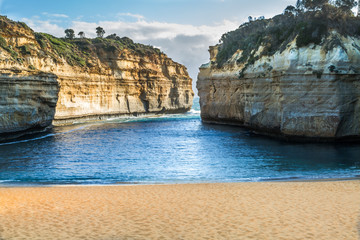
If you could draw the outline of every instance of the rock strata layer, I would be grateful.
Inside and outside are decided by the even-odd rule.
[[[192,105],[193,93],[191,87],[192,81],[189,77],[185,67],[172,61],[164,55],[156,56],[137,56],[125,50],[124,50],[120,56],[102,56],[106,64],[114,68],[103,68],[99,73],[83,72],[79,69],[72,68],[67,70],[60,69],[54,72],[59,77],[58,80],[60,86],[59,99],[56,109],[55,122],[59,123],[82,119],[93,119],[113,116],[164,113],[177,113],[189,111]]]
[[[70,123],[77,121],[127,115],[186,112],[191,109],[193,99],[192,82],[184,66],[173,61],[157,49],[139,44],[134,43],[128,38],[113,37],[108,39],[81,39],[69,40],[59,39],[47,34],[35,33],[23,23],[11,21],[5,17],[0,17],[0,110],[0,134],[7,135],[32,129],[42,128],[50,125],[52,121],[56,124]]]
[[[8,70],[2,69],[0,76],[0,117],[1,121],[0,128],[0,141],[2,140],[15,138],[22,135],[26,132],[41,130],[52,124],[55,113],[55,109],[57,101],[57,96],[59,89],[56,76],[52,74],[41,73],[37,72],[21,71],[16,72]]]
[[[291,139],[338,140],[358,138],[360,134],[360,47],[360,41],[356,38],[342,36],[333,31],[328,38],[340,39],[341,43],[328,52],[322,46],[312,44],[306,47],[297,48],[295,40],[289,44],[283,52],[277,52],[272,56],[261,56],[251,65],[239,64],[237,60],[241,57],[241,51],[236,52],[233,57],[220,68],[215,62],[219,46],[211,47],[210,52],[211,58],[209,63],[201,66],[197,84],[200,100],[202,121],[235,124],[252,129],[259,133]]]

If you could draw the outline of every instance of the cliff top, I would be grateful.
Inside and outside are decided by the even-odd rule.
[[[22,63],[27,56],[32,56],[36,55],[40,57],[50,56],[55,62],[60,62],[64,60],[70,65],[85,68],[90,68],[96,66],[99,58],[101,62],[105,52],[107,56],[118,56],[125,51],[136,56],[146,56],[157,55],[163,58],[168,57],[158,49],[151,46],[135,43],[129,37],[120,37],[112,34],[104,38],[76,38],[72,39],[64,38],[58,38],[46,33],[39,33],[35,32],[23,22],[12,21],[5,16],[0,16],[0,47],[11,55],[12,60]],[[27,40],[21,41],[21,37]]]
[[[224,34],[221,38],[218,47],[219,52],[216,56],[216,63],[218,67],[223,66],[239,50],[243,53],[236,63],[250,65],[263,56],[272,56],[278,51],[283,52],[295,39],[297,48],[310,46],[310,44],[321,45],[325,51],[329,51],[335,47],[340,46],[344,48],[340,39],[335,36],[329,37],[331,33],[335,31],[343,36],[349,36],[360,37],[360,18],[353,15],[351,9],[355,6],[356,2],[352,0],[338,0],[334,1],[322,0],[298,0],[296,7],[292,6],[288,6],[283,13],[267,20],[263,17],[254,20],[250,17],[248,22],[241,25],[238,29]]]

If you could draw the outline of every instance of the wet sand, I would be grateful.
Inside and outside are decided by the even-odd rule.
[[[77,186],[22,188],[0,188],[0,239],[327,239],[360,239],[360,181],[354,181],[243,183],[209,184],[151,185],[113,186]]]

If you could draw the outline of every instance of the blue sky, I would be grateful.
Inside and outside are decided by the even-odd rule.
[[[108,34],[115,33],[120,36],[127,36],[138,42],[157,46],[170,57],[186,66],[195,83],[199,65],[208,62],[209,56],[207,51],[209,46],[217,43],[222,34],[235,29],[250,16],[258,17],[260,16],[271,17],[282,12],[288,4],[294,5],[296,0],[200,0],[68,0],[53,1],[49,0],[0,0],[0,14],[5,15],[14,20],[25,22],[36,31],[49,33],[59,37],[63,36],[65,28],[73,28],[75,32],[84,31],[87,37],[94,37],[96,26],[102,26]]]

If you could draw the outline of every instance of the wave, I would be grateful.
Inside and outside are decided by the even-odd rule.
[[[11,179],[7,180],[0,180],[0,183],[6,183],[13,182],[17,182],[20,180],[14,180]]]
[[[189,112],[189,113],[194,114],[199,114],[202,112],[199,110],[191,109]]]
[[[200,111],[198,110],[191,109],[190,111],[186,113],[176,114],[169,114],[149,115],[139,116],[123,117],[111,118],[105,119],[102,121],[97,122],[97,124],[108,123],[119,123],[140,122],[160,121],[169,120],[175,120],[190,119],[199,118],[200,116]]]
[[[24,143],[28,142],[35,141],[58,135],[65,134],[76,131],[80,130],[85,128],[87,126],[81,126],[83,127],[76,128],[65,132],[57,133],[50,133],[43,136],[27,139],[14,141],[10,142],[0,143],[0,146],[11,145],[15,144]]]
[[[47,135],[35,138],[23,140],[14,141],[12,142],[0,143],[0,146],[9,145],[15,144],[28,142],[33,141],[34,141],[46,138],[51,137],[57,134],[47,134]]]

